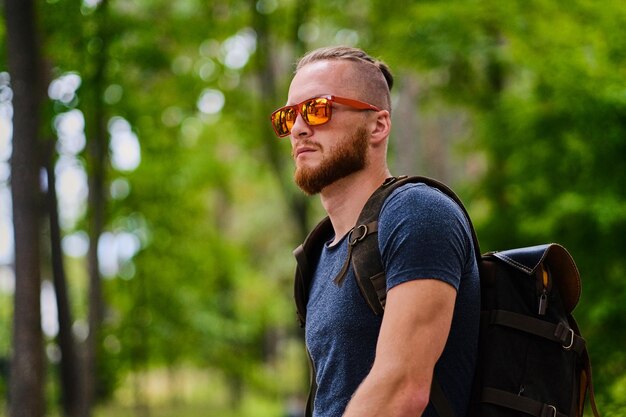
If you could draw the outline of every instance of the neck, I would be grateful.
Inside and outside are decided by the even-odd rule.
[[[391,175],[386,167],[382,167],[379,171],[375,172],[366,169],[352,174],[347,177],[343,178],[324,188],[320,195],[322,204],[328,215],[334,228],[335,234],[334,244],[341,240],[345,234],[349,232],[356,224],[359,215],[365,204],[374,191],[382,184],[385,179]]]

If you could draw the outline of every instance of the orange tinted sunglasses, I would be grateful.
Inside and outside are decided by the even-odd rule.
[[[347,98],[330,95],[324,95],[308,99],[297,104],[280,108],[275,111],[271,114],[271,119],[274,130],[278,137],[284,137],[289,135],[299,113],[305,122],[311,126],[315,126],[325,124],[331,120],[332,112],[332,105],[334,102],[346,105],[355,109],[381,111],[378,107],[361,101]]]

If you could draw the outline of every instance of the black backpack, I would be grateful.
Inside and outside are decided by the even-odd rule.
[[[439,190],[454,200],[463,211],[470,225],[481,281],[481,318],[477,366],[473,385],[469,417],[579,417],[583,415],[584,404],[588,393],[593,414],[598,417],[591,379],[591,367],[585,342],[571,313],[579,301],[581,290],[579,273],[572,257],[564,247],[554,243],[531,247],[481,254],[477,238],[470,218],[461,201],[450,188],[430,177],[390,177],[369,198],[349,236],[349,251],[343,269],[335,279],[339,283],[351,265],[363,298],[375,314],[383,315],[386,296],[386,279],[378,249],[377,222],[384,201],[398,187],[408,183],[424,183]],[[304,326],[309,287],[322,246],[333,234],[333,228],[327,216],[311,232],[305,240],[294,252],[297,262],[294,293],[300,326]],[[437,381],[433,380],[430,401],[440,417],[455,417],[450,406]],[[311,367],[311,387],[306,413],[310,417],[316,390],[315,369]]]

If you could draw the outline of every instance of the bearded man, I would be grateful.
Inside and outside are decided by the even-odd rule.
[[[378,220],[379,249],[387,279],[387,295],[384,316],[377,316],[369,309],[356,284],[353,272],[350,268],[340,286],[334,281],[348,255],[348,238],[368,198],[391,175],[387,165],[387,149],[391,127],[391,90],[393,78],[387,65],[356,48],[332,47],[311,51],[300,60],[289,89],[287,105],[272,113],[272,123],[277,136],[290,138],[295,166],[294,182],[308,195],[318,194],[332,224],[333,232],[319,254],[306,307],[305,342],[314,373],[314,381],[307,412],[317,417],[416,416],[437,416],[429,402],[431,383],[435,376],[457,417],[467,414],[477,350],[479,311],[479,280],[470,227],[460,207],[443,193],[422,183],[406,184],[395,190],[385,202]]]

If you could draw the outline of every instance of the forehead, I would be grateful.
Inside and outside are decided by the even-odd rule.
[[[340,96],[349,96],[352,90],[350,87],[352,64],[347,61],[325,60],[323,61],[316,61],[306,65],[298,70],[292,81],[289,89],[288,104],[294,104],[315,96],[323,94],[330,94]]]

